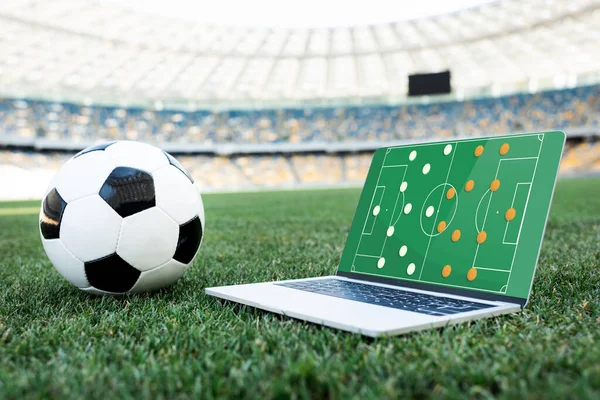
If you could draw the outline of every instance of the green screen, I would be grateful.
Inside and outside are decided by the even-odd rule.
[[[544,132],[383,148],[376,151],[359,202],[339,267],[340,272],[351,272],[481,291],[514,297],[527,298],[530,290],[565,138],[563,132]]]

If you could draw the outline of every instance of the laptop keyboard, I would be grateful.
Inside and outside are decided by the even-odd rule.
[[[424,314],[436,316],[449,315],[495,307],[492,305],[414,292],[336,279],[318,279],[320,280],[297,281],[278,283],[277,285],[300,290],[371,304]]]

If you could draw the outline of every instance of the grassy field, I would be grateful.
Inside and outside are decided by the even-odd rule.
[[[207,230],[201,254],[186,275],[174,288],[156,293],[118,298],[89,296],[68,284],[53,268],[43,252],[37,233],[38,202],[0,203],[0,398],[181,398],[185,397],[338,398],[431,398],[600,398],[600,271],[600,179],[580,179],[559,181],[530,303],[522,313],[410,335],[375,340],[274,315],[205,296],[202,290],[208,286],[334,274],[360,191],[354,190],[254,193],[205,196]]]

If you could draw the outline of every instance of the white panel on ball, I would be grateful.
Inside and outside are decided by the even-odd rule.
[[[195,186],[184,173],[172,165],[169,165],[153,173],[156,197],[156,205],[171,217],[179,224],[187,222],[199,214],[199,212],[202,207],[200,197],[198,191]]]
[[[66,206],[61,225],[60,237],[67,249],[84,262],[95,260],[113,254],[116,250],[122,219],[100,196],[96,195],[77,200]]]
[[[59,273],[75,286],[82,288],[90,286],[85,274],[84,263],[67,250],[65,246],[60,239],[47,240],[42,238],[43,247],[50,260]]]
[[[68,203],[92,194],[97,194],[108,176],[116,166],[112,159],[103,151],[94,151],[69,160],[59,171],[50,185],[50,188],[56,188],[61,197]]]
[[[100,295],[121,295],[124,293],[117,293],[109,292],[92,287],[89,287],[85,288],[80,288],[84,291],[91,294]]]
[[[128,141],[119,141],[106,148],[105,152],[111,156],[118,166],[124,166],[139,169],[148,172],[153,172],[169,164],[167,157],[161,150],[153,146],[144,143]]]
[[[158,267],[148,271],[142,272],[142,273],[134,287],[129,291],[133,293],[154,290],[168,286],[174,283],[183,276],[187,268],[187,266],[175,260],[171,260],[166,263]]]
[[[145,271],[156,267],[163,264],[173,257],[176,249],[179,233],[179,226],[174,220],[157,207],[154,207],[149,209],[135,214],[124,219],[120,237],[117,249],[117,254],[135,268],[141,271]]]

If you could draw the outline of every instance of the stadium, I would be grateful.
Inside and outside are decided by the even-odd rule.
[[[152,12],[133,1],[60,0],[5,0],[0,3],[0,286],[0,397],[69,397],[400,398],[461,397],[484,398],[596,398],[600,392],[599,306],[600,168],[600,1],[504,0],[478,2],[430,15],[407,18],[390,14],[384,22],[337,26],[280,27],[198,22],[184,16]],[[204,287],[334,274],[374,152],[381,147],[557,130],[565,131],[567,139],[560,164],[559,177],[529,305],[521,313],[402,337],[371,340],[205,296]],[[38,239],[40,203],[53,176],[68,159],[87,147],[117,140],[141,141],[158,147],[177,157],[203,195],[207,221],[205,242],[186,276],[171,289],[149,294],[100,299],[81,292],[56,274]],[[410,80],[448,71],[448,89],[420,95],[412,91]]]

